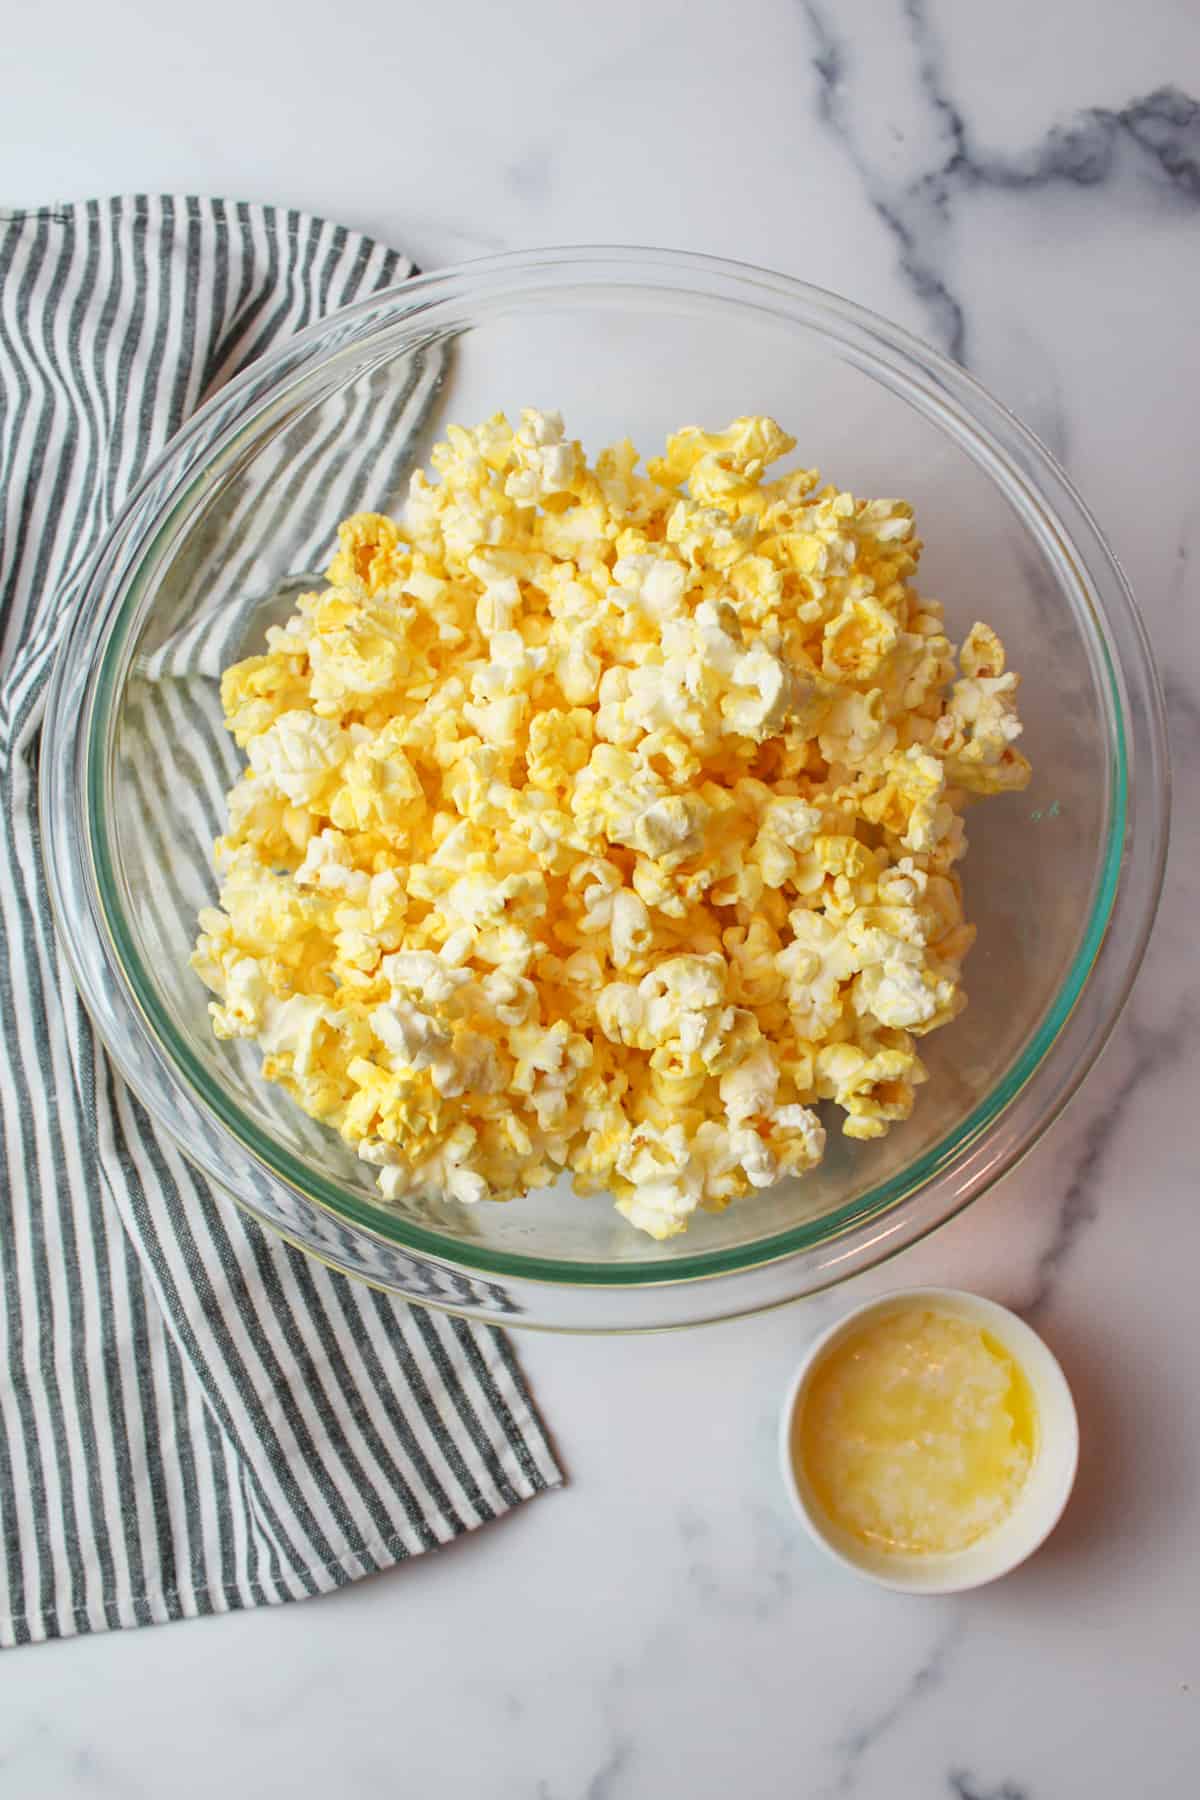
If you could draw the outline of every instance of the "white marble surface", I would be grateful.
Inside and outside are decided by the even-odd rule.
[[[270,1795],[575,1800],[854,1795],[863,1800],[1151,1800],[1195,1792],[1200,1732],[1200,1374],[1194,1320],[1200,1229],[1191,1120],[1200,1063],[1195,901],[1200,750],[1198,314],[1200,271],[1200,11],[1191,0],[1007,0],[771,0],[432,5],[211,0],[202,8],[66,1],[10,15],[0,156],[10,203],[152,187],[286,201],[388,236],[428,266],[497,248],[588,239],[670,244],[759,261],[844,291],[955,351],[1052,443],[1100,515],[1140,595],[1167,675],[1179,792],[1171,883],[1147,968],[1108,1055],[1038,1152],[974,1209],[864,1290],[904,1277],[953,1281],[1028,1305],[1065,1361],[1080,1403],[1085,1444],[1078,1493],[1051,1547],[996,1589],[942,1602],[881,1594],[824,1564],[793,1528],[774,1466],[775,1408],[800,1346],[848,1295],[684,1337],[630,1341],[525,1340],[519,1345],[572,1476],[570,1487],[440,1555],[309,1605],[18,1651],[0,1669],[0,1792],[17,1797]]]

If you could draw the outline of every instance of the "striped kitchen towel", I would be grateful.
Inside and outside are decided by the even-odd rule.
[[[108,1063],[56,949],[41,868],[36,796],[38,734],[51,654],[75,599],[81,566],[132,485],[192,409],[273,342],[334,308],[413,273],[399,254],[297,212],[198,200],[139,197],[0,214],[0,1120],[3,1188],[0,1192],[0,1646],[316,1595],[456,1537],[562,1478],[503,1335],[405,1305],[334,1274],[267,1234],[213,1193],[151,1122]]]

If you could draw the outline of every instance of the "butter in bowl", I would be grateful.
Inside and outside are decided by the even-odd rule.
[[[843,1317],[810,1347],[790,1387],[781,1420],[781,1456],[785,1483],[803,1523],[819,1545],[838,1561],[882,1585],[907,1592],[948,1593],[982,1585],[1012,1570],[1040,1546],[1061,1516],[1073,1484],[1078,1456],[1078,1423],[1071,1392],[1059,1363],[1036,1332],[1008,1309],[982,1297],[950,1289],[920,1288],[883,1295]]]

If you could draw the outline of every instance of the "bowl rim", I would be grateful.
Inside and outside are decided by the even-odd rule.
[[[1162,697],[1143,622],[1121,570],[1084,502],[1041,442],[967,372],[901,328],[858,305],[793,277],[693,252],[582,246],[504,253],[422,275],[371,295],[305,328],[220,389],[170,442],[130,497],[88,567],[80,603],[58,655],[47,700],[40,781],[46,866],[59,932],[80,991],[122,1073],[177,1142],[180,1115],[202,1114],[205,1130],[332,1217],[441,1266],[573,1289],[667,1287],[743,1273],[820,1249],[834,1249],[823,1286],[895,1251],[951,1217],[1027,1153],[1077,1088],[1104,1045],[1132,986],[1152,925],[1165,868],[1169,779]],[[772,313],[821,336],[831,350],[889,387],[951,437],[994,480],[1079,599],[1098,690],[1107,702],[1112,726],[1109,827],[1086,922],[1066,977],[1011,1066],[956,1127],[898,1171],[838,1209],[742,1246],[671,1255],[670,1260],[570,1261],[503,1250],[448,1236],[363,1199],[262,1132],[206,1074],[156,995],[125,919],[105,821],[108,722],[126,670],[122,662],[155,553],[181,525],[219,457],[230,457],[264,412],[339,355],[359,356],[374,337],[435,313],[438,305],[493,293],[542,298],[615,286],[732,302]],[[1006,1144],[979,1166],[983,1138],[1046,1071],[1089,982],[1107,956],[1109,983],[1101,1016]],[[118,1005],[174,1091],[172,1110],[146,1088],[143,1069],[123,1044],[112,1013]],[[939,1179],[962,1176],[937,1207],[901,1223],[894,1215]],[[228,1187],[228,1161],[197,1152],[193,1133],[184,1146],[209,1176]],[[63,793],[78,812],[75,832],[57,829]],[[85,920],[65,902],[80,880],[89,903]],[[1134,810],[1130,747],[1139,731],[1137,801]],[[215,448],[206,438],[216,420],[232,418]],[[109,585],[122,552],[132,561],[119,582]],[[262,404],[238,420],[242,398]],[[1120,933],[1113,928],[1122,898],[1127,900]],[[1131,709],[1124,688],[1132,681],[1138,705]],[[1106,604],[1097,596],[1095,575],[1104,578]],[[82,706],[80,653],[87,655]],[[1141,886],[1127,896],[1132,872]]]

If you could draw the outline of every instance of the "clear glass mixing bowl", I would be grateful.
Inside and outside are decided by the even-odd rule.
[[[1135,974],[1154,913],[1166,847],[1167,777],[1160,697],[1143,629],[1122,576],[1080,499],[1039,443],[961,369],[866,311],[786,277],[705,258],[653,251],[569,249],[489,258],[381,293],[301,333],[220,392],[171,444],[98,550],[50,692],[40,757],[47,867],[60,930],[84,998],[119,1067],[152,1114],[206,1175],[260,1220],[332,1265],[414,1299],[509,1323],[583,1329],[658,1328],[755,1310],[825,1286],[884,1258],[955,1213],[1020,1158],[1057,1113],[1100,1050]],[[800,438],[800,456],[854,491],[911,499],[926,546],[922,583],[961,634],[978,616],[997,626],[1025,680],[1021,699],[1034,784],[968,816],[967,905],[980,933],[967,967],[968,1011],[922,1045],[931,1075],[911,1120],[879,1142],[850,1144],[834,1131],[821,1170],[695,1222],[688,1235],[658,1246],[633,1231],[603,1198],[550,1190],[504,1206],[385,1206],[365,1165],[260,1077],[252,1051],[212,1037],[205,989],[187,966],[197,910],[215,897],[209,849],[236,756],[222,729],[217,678],[224,663],[251,652],[327,559],[335,523],[350,509],[399,510],[407,478],[445,426],[528,405],[559,408],[590,450],[628,434],[645,451],[684,422],[722,423],[740,413],[771,412]]]

